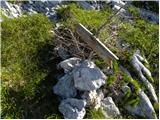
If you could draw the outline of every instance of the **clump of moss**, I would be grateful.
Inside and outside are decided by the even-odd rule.
[[[95,63],[100,69],[104,68],[106,64],[104,60],[100,59],[97,59],[95,62]]]

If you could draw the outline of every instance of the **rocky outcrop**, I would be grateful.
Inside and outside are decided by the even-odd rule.
[[[59,108],[59,110],[63,115],[65,119],[82,119],[84,116],[86,112],[84,107],[86,106],[86,102],[83,100],[81,100],[73,98],[69,98],[64,100],[60,103]]]
[[[157,117],[154,109],[147,95],[141,90],[140,89],[138,93],[137,94],[137,95],[140,99],[139,105],[138,103],[136,106],[126,105],[124,107],[127,111],[133,115],[138,116],[149,119],[157,119]],[[126,86],[122,89],[125,93],[128,89],[129,90],[131,91],[130,87]]]
[[[10,3],[6,1],[1,1],[1,5],[2,13],[6,16],[11,18],[18,17],[22,15],[22,11],[20,6],[13,4]]]
[[[159,23],[159,15],[155,13],[144,9],[140,9],[140,15],[145,19],[154,23]]]
[[[29,14],[42,13],[46,15],[46,16],[52,20],[56,20],[57,18],[56,10],[58,6],[60,3],[60,1],[34,1],[28,0],[30,1],[21,2],[21,3],[17,5],[18,4],[13,4],[6,1],[1,1],[1,7],[4,15],[8,17],[13,18],[21,16],[25,13]]]
[[[149,79],[151,81],[153,81],[153,79],[151,75],[151,72],[141,63],[143,62],[147,63],[147,61],[141,56],[139,51],[136,51],[133,56],[131,60],[131,64],[135,70],[142,81],[146,87],[152,97],[152,99],[156,102],[158,102],[158,98],[155,92],[154,88],[150,82],[149,83]]]
[[[138,116],[149,119],[156,119],[157,117],[153,106],[149,98],[144,92],[143,90],[139,88],[138,92],[136,94],[140,100],[138,104],[136,106],[126,105],[124,107],[128,112],[135,116]],[[123,95],[121,96],[121,100],[122,102],[123,98],[122,96],[123,96],[125,92],[130,91],[131,91],[132,94],[131,88],[126,84],[122,86]],[[126,73],[132,80],[132,77],[128,70],[124,68],[121,65],[120,67],[124,73]],[[142,60],[144,61],[145,59],[143,57],[139,56],[139,60],[140,58],[142,62]]]

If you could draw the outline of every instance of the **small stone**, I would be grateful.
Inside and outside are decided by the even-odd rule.
[[[59,110],[63,115],[65,119],[83,119],[83,116],[84,118],[86,112],[84,106],[85,108],[86,104],[85,100],[81,100],[73,98],[67,98],[69,99],[62,100],[59,106]]]
[[[106,97],[108,98],[104,98],[104,100],[103,100],[101,105],[102,109],[102,111],[106,117],[107,118],[113,118],[117,117],[121,115],[119,110],[113,101],[111,97]]]
[[[89,91],[98,89],[104,84],[105,84],[106,77],[104,73],[97,67],[96,66],[93,62],[86,60],[85,61],[84,60],[78,68],[77,66],[77,70],[74,73],[74,85],[78,90],[85,91]]]

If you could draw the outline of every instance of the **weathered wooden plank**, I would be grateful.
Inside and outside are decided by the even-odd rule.
[[[119,60],[119,58],[106,47],[98,38],[94,37],[94,35],[86,28],[81,24],[79,24],[81,23],[77,24],[76,29],[78,33],[82,39],[83,40],[101,57],[105,60]]]

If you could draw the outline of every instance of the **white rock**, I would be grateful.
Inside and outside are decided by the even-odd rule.
[[[85,108],[86,104],[85,100],[80,100],[73,98],[70,98],[66,99],[62,101],[61,102],[59,106],[59,110],[63,115],[65,119],[83,119],[83,116],[84,118],[86,112],[84,106]]]
[[[84,61],[83,61],[81,65],[78,68],[77,66],[77,70],[74,73],[74,84],[77,89],[83,91],[88,91],[95,90],[99,88],[104,84],[105,84],[106,77],[104,73],[97,67],[95,65],[93,62],[86,60]]]
[[[153,86],[145,76],[147,76],[151,78],[152,78],[151,73],[142,63],[142,62],[146,62],[146,61],[140,54],[138,50],[134,53],[134,54],[130,62],[131,62],[131,64],[137,73],[141,80],[142,81],[149,92],[152,98],[155,102],[158,102],[158,98],[156,94]]]
[[[14,7],[19,15],[21,15],[21,10],[20,6],[19,6],[15,4],[13,7]]]
[[[99,91],[94,90],[92,91],[88,91],[84,92],[84,95],[83,93],[82,98],[86,100],[87,104],[87,108],[88,107],[92,109],[98,110],[99,109],[101,105],[101,101],[103,100],[104,96],[102,92],[103,91],[97,90]]]
[[[107,117],[105,118],[113,118],[117,117],[121,115],[119,110],[113,101],[111,97],[106,97],[108,98],[104,98],[104,100],[102,102],[101,106],[103,114]]]
[[[119,13],[123,13],[127,11],[124,9],[117,5],[114,5],[113,10],[117,11],[121,8],[121,11],[120,9]]]
[[[70,58],[63,61],[58,64],[57,66],[58,70],[59,68],[63,68],[65,73],[66,73],[73,70],[74,67],[79,65],[79,62],[82,60],[80,58],[72,57],[74,58]]]

